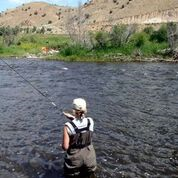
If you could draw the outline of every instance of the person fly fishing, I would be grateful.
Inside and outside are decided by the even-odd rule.
[[[62,149],[66,151],[66,154],[64,160],[64,174],[66,178],[94,178],[95,176],[95,171],[97,167],[95,150],[92,143],[92,134],[94,130],[94,122],[92,118],[86,116],[87,111],[86,102],[83,98],[78,98],[73,100],[73,114],[68,113],[64,112],[63,113],[67,118],[71,120],[71,121],[65,123],[63,133]]]
[[[94,130],[94,122],[92,118],[84,116],[87,112],[86,102],[83,98],[78,98],[73,100],[73,114],[68,113],[64,112],[63,113],[67,118],[71,120],[70,122],[66,122],[64,127],[63,134],[62,148],[66,151],[66,154],[64,164],[64,174],[66,178],[96,178],[95,175],[95,171],[97,167],[95,150],[92,143],[92,134]],[[46,100],[50,103],[56,108],[57,108],[57,106],[53,101],[34,85],[21,74],[17,71],[5,61],[6,60],[1,59],[8,67],[18,75],[28,84],[41,95],[46,98]]]

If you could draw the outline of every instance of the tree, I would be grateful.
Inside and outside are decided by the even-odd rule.
[[[2,35],[3,37],[3,41],[5,45],[9,46],[13,44],[15,39],[15,35],[13,31],[13,29],[8,26],[9,27],[6,27]]]
[[[123,45],[125,43],[127,43],[131,35],[135,32],[136,28],[135,25],[115,25],[112,29],[110,35],[111,45],[114,47],[119,47]]]
[[[115,47],[120,47],[122,43],[123,39],[123,35],[125,31],[126,27],[125,25],[115,25],[112,29],[111,34],[110,32],[111,45]]]
[[[3,35],[5,31],[5,27],[0,27],[0,36],[4,36]]]
[[[86,21],[86,17],[83,13],[82,8],[81,1],[79,0],[78,5],[78,10],[76,15],[74,16],[73,17],[71,13],[70,15],[70,11],[68,10],[67,20],[66,27],[67,32],[72,40],[76,43],[79,43],[81,45],[86,46],[89,41],[89,37],[87,32],[86,27],[84,24],[85,19]]]
[[[81,1],[79,1],[78,4],[78,41],[80,44],[81,40],[81,23],[82,13],[81,9],[82,5],[81,6]]]
[[[96,43],[96,47],[99,48],[103,49],[107,47],[108,45],[108,40],[109,42],[107,33],[100,31],[101,32],[97,32],[95,37]]]
[[[45,28],[43,26],[40,30],[40,33],[43,34],[45,33]]]
[[[19,26],[15,26],[15,28],[12,28],[14,36],[15,35],[17,35],[20,31],[20,27]]]
[[[171,51],[173,52],[177,46],[178,38],[178,24],[176,23],[171,22],[167,24],[167,29],[168,43]]]
[[[35,26],[33,26],[32,31],[32,33],[35,33],[37,29],[37,27]]]

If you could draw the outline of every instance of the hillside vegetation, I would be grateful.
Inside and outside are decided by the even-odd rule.
[[[39,57],[49,59],[61,60],[70,61],[108,61],[112,62],[129,61],[167,61],[167,58],[173,56],[172,60],[177,61],[177,54],[176,50],[177,42],[177,24],[174,23],[164,24],[156,31],[152,26],[147,27],[140,31],[137,31],[137,26],[133,25],[118,25],[114,26],[110,32],[103,31],[93,32],[88,33],[88,40],[84,40],[79,34],[73,39],[68,36],[62,35],[54,35],[38,33],[23,33],[18,32],[16,28],[5,28],[0,30],[4,30],[3,34],[0,34],[0,56],[3,57],[7,56],[26,57]],[[172,37],[172,31],[174,35]]]

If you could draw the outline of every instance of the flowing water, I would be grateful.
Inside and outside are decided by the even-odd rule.
[[[178,64],[150,63],[125,63],[121,64],[103,63],[69,63],[53,61],[27,60],[6,59],[5,61],[14,69],[47,97],[43,96],[21,77],[7,66],[1,59],[0,62],[0,178],[63,178],[62,171],[64,153],[60,146],[62,137],[63,124],[68,120],[61,115],[61,111],[67,109],[71,108],[72,99],[78,97],[84,97],[88,103],[88,115],[94,119],[95,123],[95,131],[93,140],[97,155],[98,168],[97,173],[98,178],[174,178],[178,177],[178,91]],[[53,106],[51,102],[56,104],[57,108]]]

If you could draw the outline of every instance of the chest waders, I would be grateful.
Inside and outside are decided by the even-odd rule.
[[[64,167],[64,171],[65,177],[73,177],[77,176],[77,178],[83,174],[89,175],[93,173],[96,169],[96,157],[94,148],[92,144],[92,131],[89,130],[91,124],[89,119],[87,117],[87,122],[88,122],[86,127],[80,129],[72,122],[70,122],[71,125],[74,129],[76,134],[70,135],[70,141],[69,143],[70,145],[65,158]],[[82,178],[86,177],[84,176],[82,176]]]
[[[92,133],[89,129],[90,125],[90,121],[91,120],[87,119],[88,123],[86,127],[80,129],[72,122],[69,123],[73,126],[73,127],[75,131],[76,134],[70,136],[69,150],[70,149],[78,149],[76,148],[80,149],[88,146],[92,143],[91,142]]]

